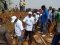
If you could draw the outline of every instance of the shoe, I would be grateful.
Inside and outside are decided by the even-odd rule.
[[[43,33],[43,32],[38,31],[38,33],[44,34]]]
[[[43,34],[42,37],[45,37],[47,35]]]

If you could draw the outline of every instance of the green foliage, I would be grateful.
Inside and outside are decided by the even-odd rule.
[[[0,0],[0,2],[3,2],[5,0]]]
[[[0,0],[0,12],[2,9],[2,2],[5,0]]]

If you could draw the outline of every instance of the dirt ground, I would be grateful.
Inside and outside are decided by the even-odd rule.
[[[17,42],[17,38],[15,38],[13,34],[14,28],[14,24],[11,24],[10,22],[10,18],[12,15],[16,15],[19,19],[22,18],[23,19],[27,14],[27,12],[9,12],[5,13],[0,13],[0,18],[4,19],[3,20],[3,30],[7,30],[6,37],[9,44],[7,45],[17,45],[18,41]],[[33,37],[32,44],[30,45],[51,45],[52,40],[53,36],[50,36],[49,32],[48,35],[47,33],[45,37],[42,37],[42,33],[41,35],[38,31],[36,31],[35,35],[33,35]],[[23,45],[28,45],[28,40],[26,41],[25,42],[24,40]],[[51,29],[49,27],[50,31],[52,28],[53,31],[52,27]],[[35,29],[37,30],[39,29]],[[54,26],[53,27],[54,29]]]

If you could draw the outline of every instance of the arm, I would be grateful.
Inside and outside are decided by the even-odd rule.
[[[23,20],[23,24],[24,28],[26,24],[25,21],[26,23],[26,18],[24,18]]]
[[[48,14],[49,14],[47,9],[46,11],[45,9],[45,14],[48,19]]]
[[[22,22],[19,22],[18,27],[21,31],[22,33],[22,37],[24,34],[24,30]]]

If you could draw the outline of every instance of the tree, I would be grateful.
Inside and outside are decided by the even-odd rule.
[[[2,2],[5,0],[0,0],[0,12],[2,10],[3,6]]]

